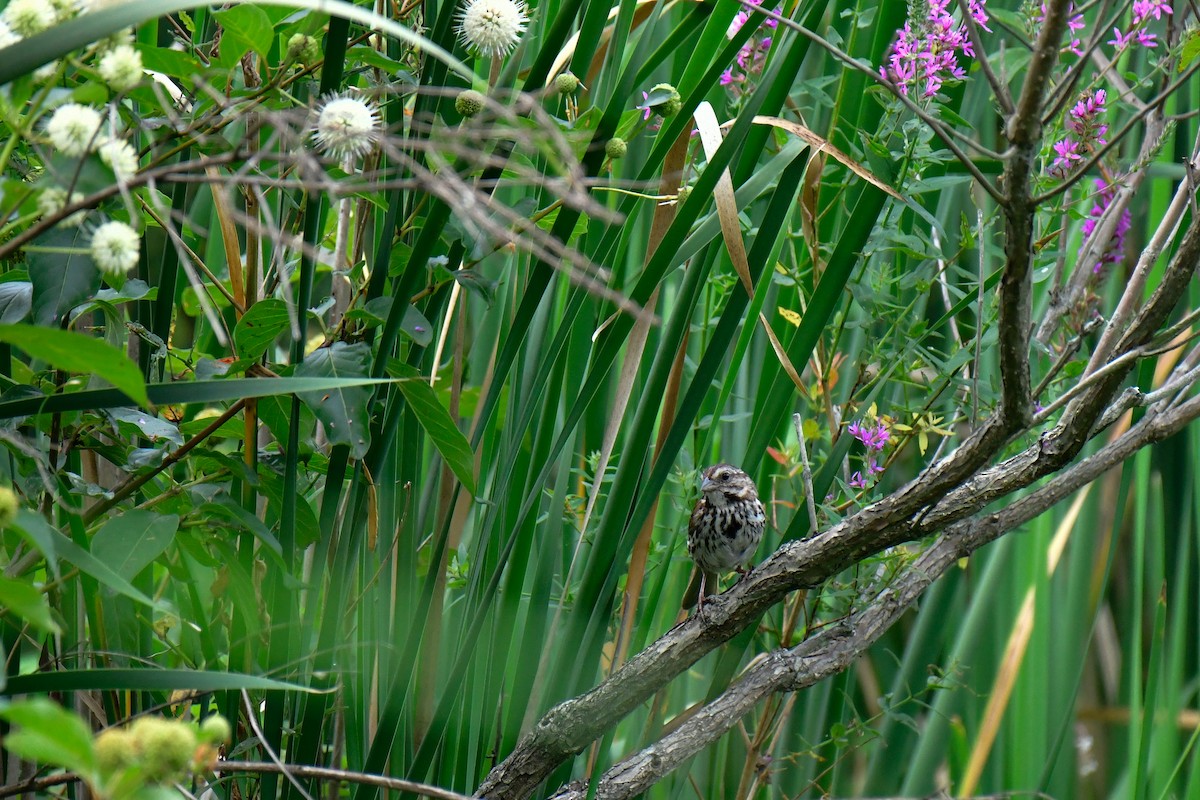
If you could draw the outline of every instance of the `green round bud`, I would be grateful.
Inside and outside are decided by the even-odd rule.
[[[685,203],[692,191],[692,186],[683,186],[678,189],[676,200],[677,205],[681,205]]]
[[[459,93],[455,101],[455,109],[463,117],[472,117],[478,114],[483,110],[486,99],[481,93],[473,90],[466,90]]]
[[[130,729],[141,757],[140,761],[147,779],[159,783],[180,780],[186,776],[196,751],[197,743],[194,727],[178,722],[156,717],[145,717],[137,720]]]
[[[576,93],[580,85],[579,79],[571,73],[567,72],[559,74],[555,79],[554,84],[555,88],[558,93],[566,95],[572,95]]]
[[[19,509],[20,505],[18,498],[11,488],[4,486],[0,486],[0,528],[5,527],[13,522]]]
[[[213,743],[222,744],[230,742],[232,735],[232,728],[228,720],[220,715],[214,715],[204,719],[199,728],[199,735],[201,740]]]
[[[618,159],[624,157],[627,152],[627,144],[625,140],[619,137],[613,137],[608,140],[605,145],[605,153],[611,159]]]
[[[287,45],[287,59],[298,61],[307,65],[317,61],[321,55],[319,43],[311,36],[298,33],[289,38]]]
[[[138,762],[138,751],[134,737],[128,730],[121,728],[110,728],[100,733],[95,742],[94,750],[99,768],[102,772],[110,774],[131,766]]]
[[[679,113],[682,108],[682,99],[680,95],[673,85],[664,83],[652,87],[650,94],[653,95],[657,92],[663,91],[669,93],[668,99],[652,107],[653,112],[662,117],[668,117]]]

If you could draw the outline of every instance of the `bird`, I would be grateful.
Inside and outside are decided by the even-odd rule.
[[[683,608],[688,609],[697,604],[702,609],[707,588],[719,588],[719,574],[733,570],[742,576],[755,555],[765,527],[765,512],[752,477],[730,464],[720,463],[702,470],[700,484],[701,494],[690,517],[687,536],[688,551],[697,568],[683,599]]]

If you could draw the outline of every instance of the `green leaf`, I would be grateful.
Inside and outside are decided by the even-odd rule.
[[[41,517],[26,509],[20,509],[14,524],[39,544],[39,548],[50,558],[52,552],[55,557],[72,564],[104,585],[138,602],[163,611],[170,611],[167,607],[153,600],[135,588],[125,579],[87,550],[81,547],[68,537],[55,530]]]
[[[256,6],[242,3],[213,14],[225,30],[222,40],[222,46],[231,37],[263,58],[267,56],[273,42],[274,32],[270,21],[265,12]]]
[[[32,305],[32,283],[25,281],[11,281],[0,284],[0,323],[9,324],[22,321],[30,312]]]
[[[12,677],[1,694],[8,695],[88,690],[107,691],[133,690],[166,692],[183,689],[202,691],[218,691],[242,689],[283,690],[313,693],[317,691],[304,686],[263,677],[229,672],[210,672],[181,669],[132,669],[128,668],[71,670],[47,673],[42,672]]]
[[[43,593],[28,583],[0,577],[0,607],[6,608],[35,627],[47,633],[56,634],[62,632],[53,618],[48,602]]]
[[[146,385],[147,394],[154,405],[168,405],[218,402],[231,400],[257,398],[286,394],[368,386],[391,382],[387,379],[354,378],[278,378],[213,380]],[[122,392],[111,389],[100,389],[48,396],[25,397],[0,403],[0,419],[47,413],[105,409],[129,405],[129,400]]]
[[[1182,45],[1177,71],[1181,73],[1200,55],[1200,29],[1190,31],[1186,34],[1187,38]]]
[[[20,729],[5,736],[5,747],[26,759],[46,765],[61,766],[90,780],[95,777],[96,763],[90,731],[82,719],[47,698],[34,698],[16,702],[0,710],[0,716]]]
[[[239,359],[258,360],[279,335],[289,327],[289,315],[287,306],[281,299],[269,298],[254,304],[237,323],[233,335]]]
[[[126,357],[124,353],[97,339],[73,332],[27,325],[0,325],[0,340],[18,347],[33,357],[43,360],[55,368],[75,373],[95,375],[107,381],[141,406],[150,405],[142,375],[135,363]]]
[[[61,537],[43,518],[25,509],[20,509],[14,522],[12,528],[43,555],[56,579],[60,574],[57,559],[56,541]]]
[[[298,396],[314,413],[324,426],[328,440],[332,443],[348,445],[353,458],[362,458],[370,447],[369,406],[373,390],[366,386],[356,386],[323,391],[297,392]],[[318,349],[307,357],[296,369],[294,374],[298,377],[321,378],[358,378],[369,374],[371,359],[371,348],[365,343],[348,344],[337,342],[330,347]]]
[[[143,510],[132,510],[108,520],[96,534],[91,543],[92,554],[124,579],[130,581],[169,546],[179,526],[179,517],[175,515],[163,515]]]
[[[52,328],[60,327],[71,309],[94,296],[100,286],[100,274],[88,252],[90,240],[81,227],[61,228],[51,230],[36,238],[32,246],[26,250],[32,289],[32,302],[33,320],[36,324]],[[79,252],[60,252],[64,249],[73,249]]]
[[[398,386],[420,423],[430,437],[438,451],[464,487],[474,495],[475,490],[474,457],[469,442],[454,422],[446,408],[440,403],[434,391],[416,369],[408,365],[392,361],[388,367],[389,372],[402,379]]]

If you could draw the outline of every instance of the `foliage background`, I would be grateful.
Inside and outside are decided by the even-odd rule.
[[[754,475],[772,520],[761,554],[809,530],[793,412],[801,415],[822,528],[915,476],[997,400],[993,288],[1004,258],[995,205],[927,127],[839,52],[874,71],[909,12],[903,3],[787,2],[780,13],[823,38],[780,26],[763,69],[737,96],[718,81],[755,27],[727,37],[739,3],[539,2],[517,52],[500,62],[472,58],[456,40],[451,1],[373,8],[455,56],[448,58],[315,10],[245,4],[223,9],[136,1],[89,13],[49,34],[2,50],[4,161],[2,240],[34,225],[35,176],[55,166],[37,134],[37,118],[62,97],[107,104],[139,148],[142,176],[163,167],[128,205],[112,192],[89,205],[132,214],[146,236],[137,273],[100,293],[98,284],[42,317],[47,281],[69,296],[80,265],[61,253],[3,250],[3,466],[24,508],[3,534],[6,695],[54,693],[97,727],[148,712],[198,716],[217,710],[237,722],[231,758],[262,760],[268,747],[289,762],[395,774],[469,794],[546,708],[584,691],[675,623],[689,570],[683,536],[699,467],[728,460]],[[653,797],[923,795],[945,785],[953,792],[1039,791],[1054,797],[1197,797],[1196,428],[1131,458],[1066,504],[966,560],[851,670],[799,694],[770,699],[731,734],[655,787]],[[755,658],[845,615],[921,547],[919,543],[877,556],[783,607],[699,663],[548,782],[593,775],[677,724]],[[380,102],[390,133],[359,176],[305,158],[308,109],[324,94],[356,88]],[[1145,167],[1129,239],[1133,255],[1171,202],[1196,136],[1194,80],[1166,100],[1175,121]],[[146,63],[183,87],[191,109],[178,109],[150,82],[116,99],[96,81],[83,45],[131,24]],[[1132,49],[1111,72],[1129,91],[1111,113],[1122,122],[1170,78],[1195,9],[1178,3],[1160,50]],[[976,72],[945,90],[932,113],[994,152],[1004,148],[991,90]],[[1085,188],[1043,215],[1034,309],[1045,308],[1056,258],[1074,259],[1088,200]],[[138,410],[88,374],[129,381],[110,351],[82,363],[46,329],[81,302],[69,329],[126,352],[156,408]],[[350,188],[354,309],[343,327],[326,327],[340,198],[322,175]],[[1028,58],[1031,9],[995,3],[988,53],[1016,88]],[[848,483],[864,457],[844,424],[864,419],[886,422],[894,434],[879,482],[861,491]],[[721,168],[732,174],[753,294],[740,282],[712,200]],[[799,121],[904,195],[898,201],[785,130],[752,123],[754,114]],[[636,106],[663,80],[678,87],[684,110],[655,127]],[[702,100],[732,125],[709,158],[689,135]],[[217,791],[274,797],[295,790],[272,776],[220,779]],[[322,59],[288,64],[285,44],[295,32],[319,37]],[[463,121],[453,97],[470,84],[489,90],[485,113]],[[1039,398],[1047,406],[1086,362],[1087,339]],[[576,108],[546,85],[566,66],[584,82]],[[1133,169],[1140,147],[1135,128],[1109,155],[1115,169]],[[1094,289],[1102,311],[1118,296],[1129,258]],[[803,378],[791,381],[757,318],[761,313]],[[1105,1],[1084,10],[1093,29],[1129,10]],[[1042,353],[1033,377],[1051,373],[1069,332]],[[1144,388],[1179,354],[1172,350],[1139,369]],[[240,688],[249,687],[266,740],[248,727]],[[48,84],[31,77],[42,62],[71,52]],[[315,692],[259,689],[243,676],[264,676]],[[208,270],[194,279],[167,225]],[[629,141],[625,158],[609,161],[603,145],[616,134]],[[188,704],[166,703],[199,682],[212,690]],[[293,337],[294,309],[311,309],[304,336]],[[983,156],[974,165],[993,181],[1000,164]],[[612,298],[624,297],[647,314],[618,313]],[[681,198],[671,167],[692,189]]]

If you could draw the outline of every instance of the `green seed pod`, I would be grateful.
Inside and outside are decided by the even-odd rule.
[[[662,117],[668,117],[679,113],[682,108],[682,100],[680,95],[674,86],[664,83],[652,87],[650,94],[652,96],[658,92],[665,92],[669,93],[669,99],[652,107],[653,112]]]
[[[186,776],[196,750],[197,742],[194,728],[182,723],[157,717],[144,717],[137,720],[130,729],[140,754],[140,761],[147,779],[156,782],[168,782],[180,780]]]
[[[486,98],[479,92],[472,90],[466,90],[459,93],[455,101],[455,109],[463,117],[472,117],[478,114],[483,110]]]
[[[20,504],[18,499],[14,492],[8,486],[0,486],[0,528],[5,527],[13,522],[19,509]]]
[[[313,37],[303,34],[296,34],[289,38],[287,45],[287,55],[288,59],[301,62],[306,65],[316,62],[321,56],[319,43]]]
[[[104,731],[97,737],[94,747],[97,763],[103,773],[111,774],[137,763],[138,759],[138,751],[134,737],[129,730],[121,728],[111,728]]]
[[[228,720],[220,715],[213,715],[205,719],[201,724],[199,730],[200,739],[207,742],[222,744],[230,742],[232,735],[232,728]]]
[[[613,137],[608,140],[605,145],[605,153],[611,159],[618,159],[624,157],[627,152],[627,144],[625,140],[619,137]]]
[[[579,79],[571,73],[567,72],[559,74],[555,79],[554,84],[555,88],[558,93],[566,95],[572,95],[576,93],[580,85]]]
[[[677,193],[676,204],[681,205],[685,203],[692,191],[692,186],[681,186]]]

